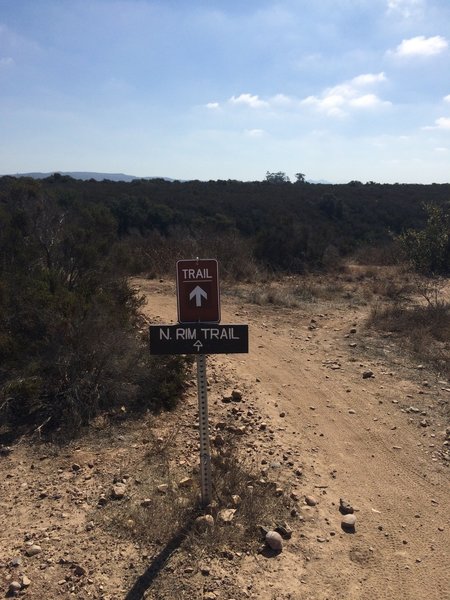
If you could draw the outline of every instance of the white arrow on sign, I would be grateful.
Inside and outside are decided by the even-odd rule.
[[[198,352],[201,350],[199,349],[203,347],[203,345],[200,340],[199,340],[195,342],[194,345],[197,349]]]
[[[190,301],[191,300],[195,297],[196,303],[196,307],[201,307],[202,301],[202,296],[206,300],[208,296],[206,292],[200,287],[196,286],[191,292],[189,296]]]

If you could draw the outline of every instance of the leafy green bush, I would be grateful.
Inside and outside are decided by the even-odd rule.
[[[423,274],[428,275],[444,275],[450,273],[450,214],[440,207],[432,204],[428,204],[424,206],[428,216],[426,226],[421,230],[417,230],[409,229],[399,237],[401,243],[406,256],[414,269]]]

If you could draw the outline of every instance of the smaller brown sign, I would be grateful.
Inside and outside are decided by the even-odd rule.
[[[220,322],[220,299],[218,275],[218,262],[214,259],[190,259],[177,261],[177,289],[178,319],[179,323],[211,322],[216,323]]]

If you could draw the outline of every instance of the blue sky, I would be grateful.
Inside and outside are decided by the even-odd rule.
[[[82,171],[123,172],[141,176],[164,176],[182,179],[264,180],[266,171],[282,171],[292,178],[299,171],[312,180],[432,183],[450,181],[450,0],[0,0],[0,174],[37,171]]]

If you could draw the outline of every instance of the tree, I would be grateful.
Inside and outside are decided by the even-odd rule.
[[[306,181],[305,174],[299,172],[295,174],[296,179],[295,183],[306,183]]]
[[[399,239],[407,258],[415,270],[429,276],[436,275],[445,275],[450,273],[450,214],[440,207],[434,204],[426,204],[424,207],[428,216],[427,222],[425,228],[419,231],[410,229],[399,236]]]
[[[289,183],[290,181],[289,177],[283,172],[271,172],[267,171],[266,174],[266,182],[273,184],[278,184]]]

